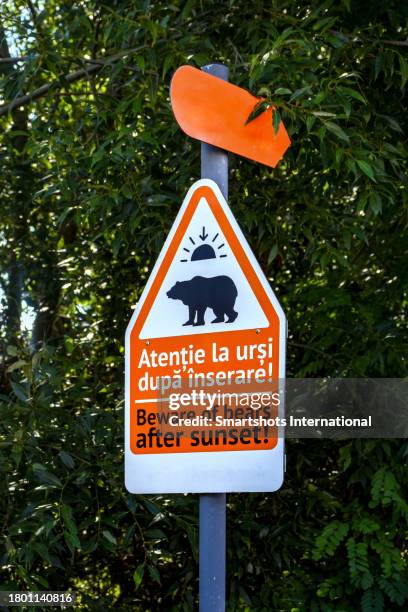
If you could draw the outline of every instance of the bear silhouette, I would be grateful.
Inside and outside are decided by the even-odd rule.
[[[177,282],[167,293],[168,298],[182,301],[189,308],[189,318],[183,325],[187,325],[200,326],[205,324],[205,320],[204,316],[207,308],[211,308],[214,312],[215,318],[211,323],[217,323],[224,322],[225,315],[227,318],[226,323],[232,323],[237,318],[238,314],[234,309],[235,301],[238,293],[235,285],[232,279],[227,276],[219,276],[208,278],[200,276],[196,276],[188,281]]]

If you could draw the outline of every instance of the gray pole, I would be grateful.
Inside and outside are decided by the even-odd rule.
[[[228,153],[222,149],[202,142],[201,145],[201,178],[209,178],[215,181],[219,187],[226,200],[228,200]],[[210,64],[203,67],[202,70],[223,80],[228,81],[228,67],[222,64]]]
[[[201,494],[199,505],[199,612],[225,612],[226,554],[226,494],[222,493],[214,494]],[[211,179],[216,182],[225,198],[228,199],[228,155],[226,151],[205,143],[201,143],[201,177]],[[228,80],[228,68],[221,64],[210,64],[201,68],[206,72],[224,80]]]

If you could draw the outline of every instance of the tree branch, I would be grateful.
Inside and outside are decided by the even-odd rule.
[[[146,44],[137,48],[125,50],[106,58],[85,60],[88,66],[71,73],[65,75],[64,78],[65,82],[71,83],[96,72],[104,66],[109,64],[131,54],[136,53],[146,48]],[[45,95],[54,87],[61,87],[65,84],[60,81],[55,81],[43,85],[35,90],[25,95],[16,98],[10,103],[0,106],[0,116],[4,115],[17,108],[25,105]]]
[[[379,39],[375,42],[380,42],[385,44],[397,46],[408,47],[408,40],[403,41],[397,40],[385,40]]]
[[[408,40],[393,40],[377,38],[363,38],[349,34],[345,34],[342,32],[335,30],[330,30],[331,33],[349,43],[356,42],[361,43],[370,42],[379,44],[383,44],[397,46],[408,47]]]
[[[17,57],[13,56],[15,57],[10,57],[0,58],[0,64],[10,64],[20,62],[28,61],[30,58],[30,56],[23,56]]]
[[[291,341],[287,341],[288,346],[292,346],[298,348],[309,350],[316,353],[326,357],[334,362],[340,363],[340,361],[334,357],[332,355],[312,346],[307,344],[303,344]]]

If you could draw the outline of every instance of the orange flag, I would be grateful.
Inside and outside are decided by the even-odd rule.
[[[190,66],[182,66],[175,72],[171,84],[171,103],[176,120],[183,131],[191,137],[269,166],[275,167],[290,145],[290,140],[282,120],[275,135],[272,119],[272,108],[268,108],[252,121],[246,124],[249,116],[260,99],[256,97],[244,89]]]

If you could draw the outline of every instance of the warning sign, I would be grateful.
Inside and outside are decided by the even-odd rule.
[[[286,326],[284,314],[270,286],[216,184],[209,180],[200,180],[191,187],[175,221],[127,329],[126,342],[126,486],[132,492],[272,491],[278,489],[283,479],[283,439],[279,435],[279,419],[283,410],[282,382],[284,378]]]

